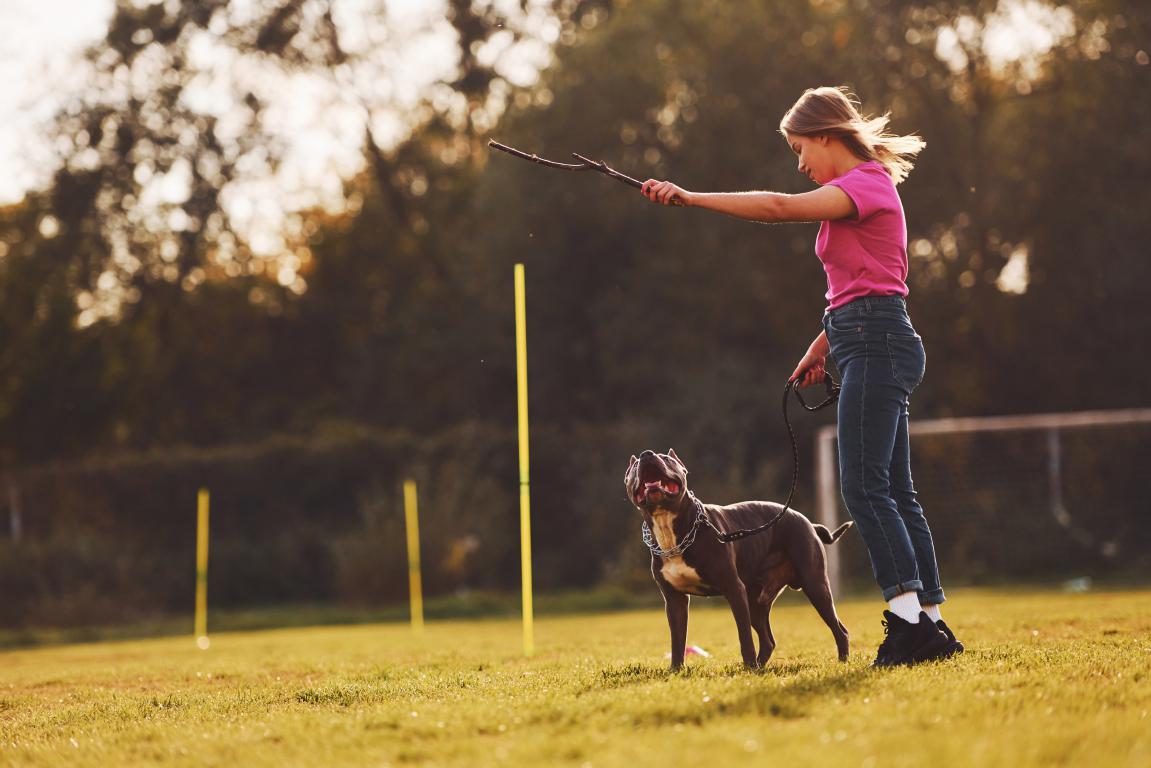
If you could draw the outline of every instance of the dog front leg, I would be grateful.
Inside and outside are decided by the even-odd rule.
[[[736,580],[732,586],[726,592],[725,596],[729,603],[736,623],[743,661],[745,666],[749,668],[759,668],[752,634],[750,613],[746,589],[741,581]]]
[[[759,636],[759,652],[757,656],[758,665],[762,667],[768,662],[775,648],[775,643],[770,624],[770,605],[766,606],[758,601],[749,599],[749,609],[753,628]]]
[[[688,618],[689,597],[670,588],[664,588],[663,593],[665,604],[665,609],[669,625],[671,640],[671,669],[676,670],[683,666],[685,654]]]

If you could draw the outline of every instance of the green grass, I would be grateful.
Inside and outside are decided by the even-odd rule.
[[[213,632],[229,632],[294,627],[395,622],[408,622],[410,610],[406,604],[369,609],[329,604],[293,604],[247,609],[211,610],[211,624]],[[190,612],[102,626],[26,627],[0,628],[0,649],[184,635],[192,630],[193,620]],[[590,590],[537,594],[535,598],[536,615],[604,612],[645,607],[660,603],[658,594],[649,589],[641,595],[618,589],[604,587]],[[425,615],[430,619],[510,618],[520,616],[520,594],[475,591],[464,593],[430,597],[424,602]]]
[[[478,765],[667,766],[705,762],[714,767],[738,764],[837,766],[952,766],[1151,765],[1151,591],[1076,594],[957,590],[944,612],[970,649],[952,662],[877,672],[867,667],[881,634],[877,602],[847,601],[839,606],[856,648],[848,664],[836,663],[831,635],[803,600],[792,595],[772,613],[778,649],[767,670],[753,674],[740,669],[733,621],[722,602],[695,600],[688,640],[713,652],[676,675],[665,671],[666,627],[661,610],[545,617],[536,622],[537,653],[529,659],[520,655],[520,625],[514,620],[433,622],[420,640],[404,625],[368,625],[214,634],[210,651],[198,651],[190,636],[0,652],[0,765],[188,765]]]

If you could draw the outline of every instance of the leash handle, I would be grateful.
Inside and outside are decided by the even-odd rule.
[[[785,388],[785,400],[788,388],[792,390],[802,406],[808,411],[817,411],[837,400],[841,389],[840,384],[825,370],[822,382],[828,397],[821,403],[815,406],[810,406],[804,398],[801,392],[801,387],[799,378],[790,379]],[[786,407],[784,411],[786,418]]]
[[[705,516],[705,521],[722,543],[729,543],[761,532],[775,525],[786,513],[790,508],[790,504],[798,484],[799,464],[798,444],[788,414],[788,395],[793,392],[805,410],[814,412],[832,404],[838,400],[841,388],[831,375],[825,371],[823,382],[827,393],[825,400],[817,405],[812,406],[807,403],[800,392],[799,378],[788,380],[783,392],[782,409],[785,422],[793,450],[793,476],[791,489],[782,510],[764,524],[752,529],[742,529],[724,533]]]
[[[797,441],[788,414],[788,395],[793,392],[803,408],[810,412],[817,411],[834,403],[839,399],[841,387],[825,369],[823,382],[827,395],[824,401],[814,406],[809,405],[803,397],[800,390],[800,379],[797,377],[789,380],[785,386],[783,393],[782,406],[782,412],[793,450],[793,476],[791,488],[784,506],[784,513],[788,510],[798,483],[799,465],[799,454]]]

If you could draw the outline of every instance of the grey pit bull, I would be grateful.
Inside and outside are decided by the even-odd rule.
[[[662,556],[653,551],[651,570],[664,599],[671,636],[671,668],[676,669],[683,665],[687,631],[689,595],[726,597],[736,621],[743,663],[752,669],[767,663],[776,645],[769,623],[770,608],[785,586],[803,591],[833,633],[841,662],[847,659],[849,650],[848,632],[837,617],[828,580],[824,544],[834,543],[853,523],[847,522],[832,532],[790,509],[764,532],[725,544],[707,523],[695,523],[702,509],[712,525],[724,532],[754,528],[769,522],[783,510],[782,504],[760,501],[748,501],[722,506],[701,503],[687,488],[687,468],[671,449],[667,455],[645,450],[638,459],[633,455],[624,479],[629,498],[641,513],[660,550],[672,550],[694,534],[694,541],[678,555]],[[757,656],[751,632],[753,628],[759,636],[760,648]]]

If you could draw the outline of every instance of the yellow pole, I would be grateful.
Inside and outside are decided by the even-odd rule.
[[[519,443],[521,543],[522,596],[523,610],[523,643],[525,656],[534,653],[530,519],[529,447],[527,373],[526,320],[524,264],[516,264],[514,269],[515,287]]]
[[[202,487],[198,493],[197,559],[197,566],[195,616],[195,631],[197,647],[206,650],[210,644],[207,632],[207,580],[209,529],[209,491]]]
[[[422,635],[424,627],[424,619],[422,597],[422,583],[420,563],[418,520],[417,487],[415,481],[409,479],[404,481],[404,498],[408,553],[411,620],[413,632],[418,635]]]

